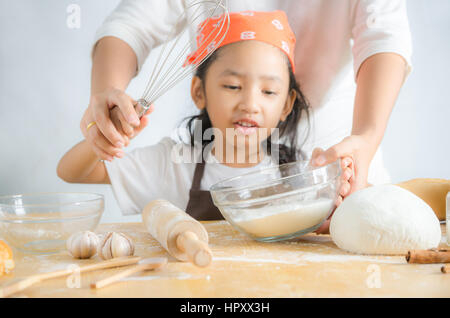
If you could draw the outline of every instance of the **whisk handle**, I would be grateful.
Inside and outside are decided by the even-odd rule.
[[[152,104],[148,102],[144,99],[143,98],[139,99],[135,105],[135,109],[137,113],[139,118],[141,118],[150,107],[151,105]]]

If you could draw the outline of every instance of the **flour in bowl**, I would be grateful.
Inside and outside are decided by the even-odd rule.
[[[259,208],[224,209],[223,213],[227,215],[232,222],[249,234],[258,237],[270,237],[290,234],[310,228],[319,224],[331,211],[334,205],[333,199],[320,198],[315,200],[311,201],[272,205],[269,204]]]

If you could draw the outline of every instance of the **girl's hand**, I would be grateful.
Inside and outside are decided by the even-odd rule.
[[[373,147],[369,139],[363,136],[352,135],[345,138],[339,143],[324,151],[317,147],[313,152],[311,160],[311,164],[315,166],[324,166],[341,158],[342,169],[341,182],[338,199],[336,203],[336,207],[340,205],[343,200],[352,193],[368,186],[367,179],[370,162],[372,158],[371,154],[376,152],[371,148]],[[316,232],[318,234],[325,234],[329,232],[329,224],[332,215],[329,217]]]
[[[119,157],[123,156],[123,152],[122,148],[129,142],[129,136],[123,132],[125,131],[129,132],[127,124],[132,127],[139,128],[142,124],[138,117],[134,108],[135,101],[123,91],[114,88],[110,88],[98,94],[93,95],[80,123],[80,128],[86,140],[92,148],[95,153],[100,159],[105,160],[112,161],[115,156]],[[122,128],[121,132],[112,121],[110,115],[110,110],[116,106],[120,109],[122,115],[119,119]],[[88,129],[88,124],[91,127]]]

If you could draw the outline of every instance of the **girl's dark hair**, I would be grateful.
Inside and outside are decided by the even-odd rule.
[[[279,136],[280,140],[286,140],[278,145],[279,157],[279,164],[291,162],[299,160],[298,156],[302,156],[301,148],[297,144],[297,128],[304,110],[307,117],[308,125],[307,133],[304,140],[308,137],[310,126],[310,120],[309,105],[300,89],[299,85],[292,70],[291,62],[286,58],[289,70],[289,93],[293,90],[296,92],[296,98],[291,112],[284,121],[280,121],[277,127],[279,130]],[[187,121],[186,125],[189,134],[190,144],[193,148],[195,145],[195,130],[201,128],[201,135],[199,131],[197,135],[203,136],[207,129],[212,128],[212,124],[207,111],[206,107],[197,115],[184,118],[183,121]],[[220,48],[197,67],[195,75],[201,79],[204,84],[207,71],[212,63],[217,59]],[[272,152],[271,135],[267,139],[267,153],[269,156]],[[202,139],[202,148],[204,149],[211,141]],[[195,126],[196,121],[200,121],[200,127]]]

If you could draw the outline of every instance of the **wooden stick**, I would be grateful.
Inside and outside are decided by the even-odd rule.
[[[407,252],[406,259],[408,263],[428,264],[437,263],[450,263],[450,250],[444,249],[431,249],[429,250],[412,250]]]
[[[47,273],[38,274],[30,276],[18,282],[5,287],[0,290],[0,298],[7,297],[13,294],[23,290],[35,284],[45,280],[54,278],[61,277],[74,273],[75,269],[67,269],[63,270],[60,270]],[[125,257],[115,258],[97,263],[81,266],[77,269],[80,273],[92,271],[96,270],[129,265],[138,263],[141,258],[139,257],[135,256],[133,257]]]
[[[202,267],[208,266],[211,262],[212,258],[212,254],[207,244],[199,239],[195,233],[190,231],[186,231],[179,235],[176,241],[177,247],[188,255],[190,261],[196,265]]]
[[[167,258],[154,258],[152,259],[146,259],[142,261],[137,265],[113,275],[101,280],[91,284],[91,289],[99,289],[116,282],[123,278],[124,278],[138,272],[156,269],[164,266],[167,262]]]
[[[441,272],[444,273],[450,273],[450,264],[446,264],[441,267]]]

